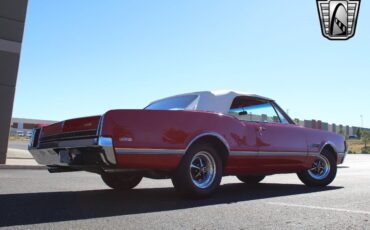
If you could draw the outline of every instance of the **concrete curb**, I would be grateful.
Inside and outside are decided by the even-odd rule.
[[[34,160],[34,158],[20,157],[7,157],[7,159],[18,160]]]
[[[0,165],[0,170],[3,169],[8,169],[25,170],[47,170],[47,167],[46,166],[38,165]]]

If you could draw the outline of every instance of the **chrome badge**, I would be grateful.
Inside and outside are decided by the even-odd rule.
[[[122,136],[124,137],[120,137],[119,140],[121,142],[133,142],[133,138],[129,137],[128,137]]]
[[[346,40],[352,38],[355,34],[356,27],[360,5],[360,0],[317,0],[317,3],[322,31],[323,36],[331,40]]]

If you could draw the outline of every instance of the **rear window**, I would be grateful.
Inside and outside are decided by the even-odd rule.
[[[197,96],[198,95],[188,95],[184,96],[181,96],[165,99],[155,102],[146,107],[145,109],[150,110],[184,110],[186,109],[196,100]]]

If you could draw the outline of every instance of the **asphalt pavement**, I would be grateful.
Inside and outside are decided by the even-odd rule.
[[[255,186],[249,186],[239,182],[235,177],[224,177],[220,191],[215,196],[204,200],[184,200],[177,196],[169,180],[158,180],[144,179],[136,189],[128,192],[120,192],[114,191],[105,186],[98,175],[82,172],[71,173],[51,174],[44,170],[12,170],[4,169],[0,170],[0,227],[15,229],[181,229],[364,229],[370,229],[370,155],[350,155],[343,166],[339,169],[337,177],[331,186],[324,188],[308,188],[303,185],[294,174],[277,175],[267,177],[262,184]]]

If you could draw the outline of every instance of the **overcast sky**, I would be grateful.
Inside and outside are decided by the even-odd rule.
[[[142,108],[155,99],[175,94],[199,90],[232,89],[255,93],[273,98],[294,118],[313,119],[358,126],[363,114],[365,126],[370,126],[370,1],[362,1],[356,36],[348,41],[330,41],[322,37],[317,9],[316,1],[300,1],[284,0],[276,1],[246,0],[220,1],[216,0],[136,1],[109,0],[105,1],[77,0],[52,1],[42,0],[29,0],[29,4],[13,116],[18,117],[57,120],[103,113],[109,109]]]

